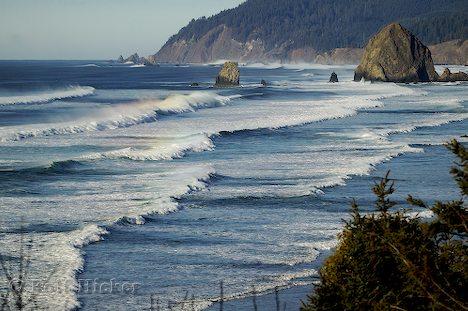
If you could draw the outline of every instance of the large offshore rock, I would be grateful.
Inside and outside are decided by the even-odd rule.
[[[392,23],[384,28],[370,40],[365,49],[363,57],[360,64],[355,71],[354,81],[359,81],[362,79],[374,81],[395,82],[425,82],[438,80],[438,75],[435,70],[430,51],[422,42],[406,29],[396,23]]]
[[[227,86],[238,86],[240,81],[240,73],[239,69],[238,64],[237,62],[226,62],[223,66],[216,79],[216,86],[224,87]]]

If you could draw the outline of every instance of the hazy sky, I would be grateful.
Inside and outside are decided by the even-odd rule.
[[[162,46],[169,37],[194,18],[213,15],[224,9],[234,7],[246,0],[0,0],[0,59],[102,59],[117,58],[119,54],[127,55],[134,52],[144,55],[153,54]]]

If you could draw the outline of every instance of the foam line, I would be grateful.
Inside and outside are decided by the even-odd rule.
[[[80,97],[91,95],[96,91],[93,87],[85,86],[76,86],[74,87],[70,87],[63,89],[27,95],[17,96],[4,96],[0,97],[0,105],[28,104],[39,104],[61,99]]]
[[[79,118],[77,121],[60,123],[31,125],[26,127],[21,126],[4,127],[0,129],[0,141],[15,141],[27,138],[42,136],[62,135],[92,131],[98,131],[128,127],[143,123],[154,122],[160,114],[174,114],[194,111],[201,108],[213,107],[226,105],[232,100],[242,97],[241,95],[223,96],[206,92],[195,92],[187,95],[172,95],[163,100],[154,100],[137,102],[98,109],[91,116]]]

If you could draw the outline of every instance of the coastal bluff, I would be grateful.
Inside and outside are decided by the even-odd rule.
[[[438,75],[435,70],[430,50],[417,38],[409,31],[397,23],[392,23],[384,28],[370,40],[365,49],[361,62],[355,71],[354,80],[357,81],[363,80],[390,82],[421,82],[438,81]]]

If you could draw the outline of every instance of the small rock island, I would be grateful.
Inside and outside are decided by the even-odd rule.
[[[155,57],[153,55],[146,57],[141,57],[136,53],[135,53],[126,58],[124,58],[121,54],[119,57],[115,62],[120,63],[132,63],[136,65],[155,66],[157,66],[157,62]]]
[[[238,86],[240,82],[240,71],[237,62],[225,62],[217,77],[215,86],[219,87],[223,87]]]
[[[446,67],[442,75],[440,76],[439,81],[442,82],[449,82],[464,81],[468,81],[468,74],[467,74],[463,72],[453,73],[447,68]]]
[[[355,71],[354,80],[359,82],[361,79],[373,81],[396,82],[423,82],[438,81],[438,75],[435,70],[430,50],[417,38],[409,31],[397,23],[392,23],[384,28],[370,40],[365,49],[363,57],[360,64]]]

